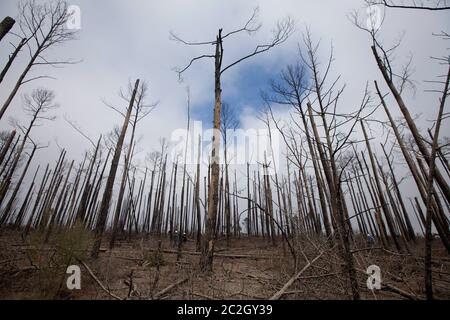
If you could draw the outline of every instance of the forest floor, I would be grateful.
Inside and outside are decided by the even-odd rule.
[[[294,243],[297,253],[298,265],[295,271],[289,248],[279,240],[276,246],[261,238],[249,238],[231,239],[228,247],[225,239],[217,240],[213,274],[204,274],[199,271],[199,254],[195,250],[195,241],[191,239],[184,243],[180,256],[167,237],[161,239],[161,251],[157,251],[159,239],[135,236],[131,239],[119,239],[113,251],[108,249],[108,241],[104,240],[99,258],[93,261],[88,254],[92,242],[91,237],[75,230],[51,237],[48,244],[42,244],[45,236],[35,231],[24,241],[18,231],[2,230],[0,236],[0,299],[241,299],[267,299],[279,292],[279,299],[351,299],[346,275],[343,270],[342,261],[335,250],[317,239],[302,239]],[[360,293],[362,299],[423,299],[423,245],[419,244],[409,250],[414,254],[390,252],[377,247],[367,251],[363,241],[354,254]],[[435,243],[433,250],[433,280],[435,297],[439,299],[450,299],[450,259],[439,243]],[[66,285],[68,265],[79,265],[81,272],[81,290],[69,290]],[[365,272],[370,265],[379,265],[381,273],[381,290],[368,290],[367,285],[368,276]],[[294,274],[298,275],[290,285],[281,290]]]

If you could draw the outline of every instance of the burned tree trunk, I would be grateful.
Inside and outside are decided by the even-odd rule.
[[[3,162],[3,161],[16,134],[16,132],[17,131],[13,130],[8,137],[8,138],[4,143],[0,151],[0,166]]]
[[[36,150],[36,145],[34,145],[33,149],[23,170],[21,175],[7,204],[3,212],[3,216],[0,220],[0,226],[1,226],[9,221],[8,220],[10,217],[9,213],[15,200],[27,171],[28,171],[29,166]]]
[[[433,300],[432,274],[432,211],[431,204],[433,195],[436,196],[433,192],[433,184],[436,172],[436,164],[435,162],[438,145],[438,139],[442,121],[445,102],[448,95],[450,78],[450,67],[449,67],[443,92],[440,102],[439,110],[434,135],[429,163],[429,168],[426,192],[427,192],[426,209],[426,223],[425,228],[426,232],[425,257],[425,286],[426,296],[428,300]]]
[[[400,148],[410,170],[422,199],[426,204],[426,196],[427,198],[424,182],[420,174],[419,169],[409,153],[397,127],[379,89],[377,82],[375,80],[375,85],[377,92],[395,135]],[[441,219],[438,217],[443,217],[444,215],[442,210],[438,203],[437,199],[433,199],[436,201],[432,201],[432,207],[435,212],[432,216],[432,218],[435,223],[436,228],[440,236],[441,240],[446,248],[447,252],[450,253],[450,242],[448,224],[445,219]]]
[[[374,157],[371,148],[367,134],[362,119],[361,122],[361,126],[365,139],[370,161],[371,161],[372,169],[378,193],[378,197],[386,219],[389,229],[391,236],[398,251],[403,251],[400,245],[393,225],[392,216],[386,201],[384,197],[383,189],[382,189],[378,174],[378,170],[377,170]]]
[[[201,232],[202,228],[201,219],[200,196],[200,172],[201,150],[201,136],[199,135],[198,147],[197,168],[196,176],[195,193],[195,209],[197,217],[197,224],[196,245],[196,250],[199,251],[201,250]]]
[[[409,112],[409,111],[400,94],[389,75],[384,64],[379,56],[375,46],[372,46],[372,51],[377,63],[378,67],[380,70],[386,83],[391,91],[402,113],[418,147],[420,152],[423,156],[428,165],[430,165],[431,159],[430,151],[426,145],[423,138],[420,133],[414,121]],[[435,175],[436,181],[441,189],[444,196],[449,203],[450,201],[450,186],[440,172],[438,168],[435,168]]]
[[[13,53],[9,56],[8,61],[0,74],[0,83],[2,82],[6,74],[10,68],[13,62],[22,48],[26,43],[27,38],[23,38],[16,48]]]
[[[95,229],[95,239],[93,247],[91,253],[91,258],[97,258],[100,249],[103,233],[106,226],[108,213],[113,190],[114,181],[119,163],[123,144],[128,126],[135,98],[139,83],[139,79],[137,79],[135,83],[134,89],[128,107],[126,116],[123,123],[121,132],[119,138],[117,142],[108,177],[99,212],[98,220]]]
[[[204,271],[212,271],[213,263],[213,256],[215,241],[215,230],[218,202],[218,193],[220,169],[219,165],[220,155],[220,133],[221,95],[221,70],[223,49],[222,46],[222,29],[220,29],[216,39],[215,64],[215,99],[213,125],[214,130],[212,140],[211,165],[211,181],[208,192],[208,208],[206,220],[206,227],[204,239],[202,241],[202,252],[200,262],[200,268]]]
[[[0,42],[6,34],[11,30],[15,23],[15,20],[12,18],[8,16],[7,15],[0,23]]]

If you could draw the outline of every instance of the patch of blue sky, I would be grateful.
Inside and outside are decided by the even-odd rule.
[[[262,100],[260,95],[261,91],[266,91],[270,89],[270,80],[279,77],[280,69],[276,68],[268,68],[260,64],[247,62],[234,70],[232,69],[228,70],[223,74],[222,93],[222,101],[227,103],[236,110],[237,115],[241,114],[245,108],[252,108],[255,113],[262,109],[263,105]],[[206,102],[192,107],[192,119],[196,121],[202,121],[204,129],[212,128],[214,100],[214,92],[211,92],[211,97]],[[226,73],[230,73],[228,76]]]

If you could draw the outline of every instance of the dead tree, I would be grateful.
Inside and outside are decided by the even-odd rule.
[[[21,34],[20,38],[28,39],[25,41],[30,57],[28,63],[20,75],[12,90],[0,110],[0,120],[16,95],[20,87],[24,84],[37,79],[51,78],[45,75],[36,76],[26,79],[26,76],[33,67],[46,65],[49,66],[59,66],[76,63],[69,60],[48,60],[45,55],[48,49],[59,45],[74,38],[77,31],[66,28],[66,24],[71,15],[67,9],[67,5],[64,1],[60,0],[51,3],[39,4],[32,0],[19,3],[19,26]]]
[[[200,195],[200,175],[201,153],[201,137],[199,134],[198,141],[198,153],[197,160],[195,191],[194,190],[195,198],[195,210],[197,218],[197,223],[196,244],[196,249],[197,251],[201,251],[201,235],[202,227],[201,218]]]
[[[3,68],[0,74],[0,83],[2,82],[5,76],[9,70],[12,64],[16,58],[19,53],[22,49],[27,43],[28,38],[22,38],[18,44],[15,48],[12,54],[10,55],[6,64]]]
[[[402,92],[405,84],[409,82],[407,67],[406,68],[402,75],[398,75],[392,67],[392,56],[395,50],[401,43],[397,43],[390,48],[385,48],[381,43],[378,36],[379,29],[365,27],[358,19],[357,12],[352,16],[354,25],[369,34],[372,42],[371,49],[373,55],[377,66],[396,103],[404,118],[416,145],[420,153],[429,167],[430,161],[430,150],[424,138],[420,132],[402,96]],[[449,204],[450,202],[450,186],[441,173],[439,168],[435,168],[435,179],[442,192],[443,196]],[[397,85],[394,81],[400,77],[400,85]]]
[[[266,168],[266,172],[268,175],[268,167],[272,168],[273,174],[275,179],[274,180],[277,193],[277,205],[279,209],[279,217],[278,217],[281,228],[284,229],[283,217],[283,213],[281,201],[281,186],[278,177],[277,162],[275,150],[273,148],[273,144],[272,129],[271,129],[269,113],[272,115],[272,120],[274,117],[269,105],[268,108],[262,112],[265,114],[260,118],[265,124],[267,128],[268,132],[269,143],[270,149],[272,155],[271,164],[269,165],[267,163],[267,159],[265,159],[265,165],[268,165]],[[272,244],[275,245],[275,234],[272,237]],[[267,183],[269,186],[270,181],[267,179]],[[282,241],[283,247],[286,244]],[[271,192],[270,190],[267,192]],[[272,206],[272,204],[269,205]]]
[[[330,194],[332,217],[336,221],[339,250],[345,261],[345,271],[348,275],[353,299],[360,299],[353,256],[350,245],[349,234],[352,233],[342,189],[342,179],[345,168],[353,158],[342,159],[343,152],[354,143],[352,136],[353,130],[359,121],[372,113],[362,114],[370,106],[371,100],[366,87],[361,103],[354,112],[343,114],[336,110],[345,86],[335,89],[338,78],[327,88],[326,83],[333,58],[332,51],[322,75],[319,67],[318,50],[319,46],[313,43],[309,29],[304,38],[306,49],[306,55],[301,54],[302,59],[311,73],[312,79],[311,89],[315,96],[318,109],[315,113],[322,120],[322,124],[325,142],[321,144],[321,138],[314,117],[312,104],[307,101],[308,112],[320,158]],[[338,161],[341,157],[343,164],[338,167]]]
[[[446,78],[444,84],[444,88],[442,92],[442,97],[440,98],[440,102],[438,114],[436,122],[434,135],[431,152],[431,156],[429,164],[429,170],[427,180],[427,185],[426,190],[427,194],[426,207],[426,223],[425,228],[426,232],[425,259],[425,287],[427,299],[429,300],[433,299],[432,278],[432,216],[432,210],[431,206],[433,194],[433,184],[435,176],[436,166],[435,160],[438,147],[438,140],[441,127],[446,99],[450,93],[449,89],[450,77],[450,62],[449,65]]]
[[[228,148],[229,138],[228,134],[236,129],[238,125],[238,121],[235,113],[231,106],[227,103],[222,103],[221,118],[221,131],[224,144],[224,154],[225,176],[225,212],[226,232],[227,246],[229,246],[231,230],[231,207],[230,192],[229,173],[229,169]],[[233,153],[230,154],[233,155]]]
[[[426,5],[423,1],[411,0],[407,1],[385,0],[365,0],[370,5],[382,5],[388,8],[399,9],[409,9],[418,10],[435,11],[450,10],[450,6],[446,6],[446,1],[435,0],[431,1],[426,1]]]
[[[39,189],[36,195],[36,198],[27,222],[25,228],[23,232],[23,237],[25,238],[28,234],[31,229],[34,225],[33,225],[36,220],[37,210],[38,206],[46,185],[49,177],[51,173],[51,171],[49,171],[49,164],[47,164]]]
[[[38,165],[25,197],[23,200],[22,204],[16,217],[14,223],[15,228],[19,228],[23,225],[26,213],[31,202],[32,194],[34,190],[35,184],[35,180],[40,168],[40,166]]]
[[[2,176],[6,177],[7,173],[7,170],[10,166],[10,161],[15,158],[13,157],[16,151],[16,147],[19,145],[19,141],[21,141],[21,136],[19,135],[15,140],[10,149],[9,151],[7,157],[6,157],[4,162],[0,171],[0,177]]]
[[[223,62],[223,55],[224,51],[223,47],[224,41],[240,33],[245,32],[252,34],[259,30],[261,25],[256,23],[258,9],[255,9],[251,17],[242,28],[223,34],[223,29],[220,28],[214,41],[196,42],[189,42],[182,39],[172,33],[173,39],[186,45],[195,46],[215,46],[215,54],[203,54],[192,59],[185,67],[177,69],[180,78],[183,73],[196,61],[206,58],[214,58],[215,64],[215,92],[213,126],[214,131],[212,139],[211,164],[211,181],[208,192],[208,207],[206,221],[206,228],[202,243],[202,252],[200,262],[200,268],[204,271],[212,271],[215,240],[215,230],[217,213],[219,196],[219,183],[220,169],[219,164],[220,156],[219,152],[220,148],[220,125],[222,102],[221,77],[223,73],[238,64],[256,55],[266,52],[274,47],[283,43],[288,39],[293,30],[293,21],[289,18],[287,18],[277,24],[272,40],[267,44],[263,44],[257,45],[253,51],[246,55],[226,65]]]
[[[42,200],[40,202],[36,218],[36,227],[43,233],[47,227],[49,222],[53,215],[53,211],[52,207],[63,179],[62,173],[64,169],[65,157],[67,153],[65,149],[62,149],[59,157],[54,169],[47,189]]]
[[[307,80],[305,74],[305,69],[299,64],[287,66],[282,72],[280,76],[281,80],[278,82],[272,81],[271,85],[273,94],[265,97],[265,99],[278,104],[292,106],[301,119],[301,123],[303,127],[301,132],[305,134],[309,152],[313,166],[318,190],[325,230],[327,237],[331,236],[332,230],[328,214],[328,205],[326,201],[324,186],[323,182],[321,178],[319,162],[317,158],[309,127],[305,110],[305,101],[310,94],[310,90],[307,86]],[[269,111],[273,122],[282,135],[291,152],[293,151],[292,141],[286,138],[282,125],[277,122],[273,115],[272,109],[268,103]]]
[[[148,105],[145,100],[147,93],[148,87],[145,81],[141,82],[135,95],[135,102],[133,105],[133,110],[130,121],[131,129],[130,141],[129,141],[127,153],[125,157],[124,166],[120,188],[114,217],[111,237],[109,245],[111,249],[114,247],[115,238],[118,230],[119,219],[122,206],[123,197],[125,192],[126,180],[131,162],[132,156],[132,150],[135,145],[135,134],[138,123],[148,115],[152,111],[156,104]],[[123,117],[127,117],[116,107],[106,104],[111,108],[117,112]],[[128,88],[128,96],[133,96],[133,88],[131,82]],[[129,103],[131,99],[121,92],[120,97]]]
[[[5,159],[6,154],[7,154],[16,134],[16,130],[12,130],[10,134],[8,136],[4,141],[0,150],[0,165],[2,164],[4,159]]]
[[[275,246],[276,244],[275,236],[276,238],[274,221],[275,221],[273,210],[272,189],[270,183],[269,174],[268,169],[269,171],[269,165],[267,161],[266,152],[264,152],[264,161],[263,168],[264,176],[263,174],[264,183],[264,187],[265,203],[266,203],[265,210],[267,225],[268,234],[270,233],[270,238],[273,246]]]
[[[250,177],[249,168],[250,164],[247,162],[247,210],[247,217],[246,221],[247,229],[247,236],[249,236],[253,235],[254,230],[253,226],[254,220],[252,217],[251,197],[250,182]]]
[[[106,227],[110,203],[112,195],[115,178],[120,159],[121,154],[126,133],[135,101],[136,94],[139,86],[139,79],[137,79],[135,83],[121,130],[119,138],[115,147],[114,155],[112,161],[101,203],[98,215],[98,220],[95,229],[95,238],[91,254],[91,258],[97,258],[98,256],[101,244],[103,233]]]
[[[96,145],[86,172],[83,183],[82,183],[79,195],[77,196],[81,197],[78,202],[78,208],[76,214],[76,219],[79,219],[81,223],[86,225],[87,217],[88,219],[89,196],[92,190],[93,184],[91,181],[92,175],[97,158],[99,154],[101,143],[102,136],[100,136]]]
[[[8,60],[6,64],[3,68],[0,74],[0,83],[2,82],[6,74],[10,68],[13,62],[21,50],[27,43],[27,41],[31,38],[22,38],[18,44],[15,48],[13,52],[8,58]],[[4,35],[2,35],[4,31],[8,32],[6,28],[11,27],[10,23],[14,24],[15,22],[12,18],[8,17],[6,17],[0,24],[0,41],[3,36]],[[5,29],[3,27],[6,25]]]
[[[394,122],[393,118],[379,89],[377,82],[375,80],[375,85],[377,92],[382,104],[385,111],[388,117],[390,125],[395,135],[398,144],[410,171],[415,182],[420,195],[424,203],[426,203],[426,196],[425,183],[422,178],[418,167],[408,150],[405,142],[403,138],[400,134],[399,130],[396,123]],[[445,224],[439,223],[439,220],[446,221],[443,219],[439,219],[439,217],[445,216],[441,208],[438,204],[437,198],[436,201],[433,201],[432,206],[435,213],[432,216],[436,227],[442,241],[448,252],[450,252],[450,244],[448,234],[448,225],[446,228]]]
[[[3,202],[18,164],[23,151],[29,139],[32,143],[33,141],[30,136],[33,127],[39,124],[44,120],[50,121],[55,119],[56,117],[46,114],[59,106],[53,102],[55,96],[53,91],[43,88],[34,89],[31,95],[24,95],[24,110],[31,118],[31,119],[27,127],[23,126],[16,122],[16,127],[24,134],[22,141],[15,154],[13,161],[8,169],[5,179],[2,182],[0,186],[0,204]]]
[[[61,179],[64,179],[64,182],[62,182],[61,192],[56,201],[55,207],[54,207],[52,216],[50,217],[45,236],[44,241],[46,244],[49,240],[54,227],[58,222],[60,213],[62,213],[58,210],[60,209],[61,202],[64,197],[64,196],[69,179],[69,178],[71,174],[74,162],[74,160],[72,160],[67,171],[65,178],[63,178],[64,172],[63,174],[63,170],[61,170]]]
[[[367,150],[372,168],[372,171],[376,185],[377,194],[387,222],[389,228],[390,234],[398,251],[402,251],[402,247],[401,247],[396,234],[392,218],[391,211],[390,212],[386,199],[385,201],[384,193],[383,189],[382,189],[375,160],[369,141],[363,121],[361,119],[361,126],[364,136],[366,142]]]
[[[31,153],[29,156],[25,166],[19,179],[17,182],[12,194],[10,197],[8,202],[5,208],[2,213],[2,216],[0,220],[0,226],[1,226],[6,223],[8,223],[8,219],[10,218],[10,213],[13,206],[13,204],[22,185],[23,180],[27,172],[36,150],[37,146],[35,145],[34,145]]]
[[[187,232],[186,227],[183,227],[183,220],[185,209],[187,210],[187,205],[185,206],[185,196],[187,200],[188,198],[186,188],[186,178],[187,172],[186,168],[187,162],[187,154],[189,143],[189,139],[190,139],[189,135],[190,123],[190,94],[189,87],[187,87],[187,115],[185,143],[184,147],[183,162],[183,173],[180,202],[180,221],[178,227],[178,236],[181,237],[184,232]],[[177,262],[181,257],[182,241],[178,237],[177,242]],[[186,215],[186,222],[187,220],[187,213]]]
[[[6,34],[11,30],[14,25],[16,21],[12,18],[8,16],[7,15],[0,23],[0,42]]]
[[[394,172],[393,166],[385,149],[383,145],[382,147],[383,151],[386,157],[389,168],[394,189],[398,199],[405,222],[406,225],[407,233],[408,240],[412,240],[415,242],[416,238],[415,236],[414,229],[412,226],[410,219],[408,215],[408,212],[404,203],[402,195],[399,188],[399,184]]]

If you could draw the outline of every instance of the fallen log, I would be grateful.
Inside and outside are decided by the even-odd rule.
[[[218,257],[236,259],[266,259],[281,258],[281,256],[269,256],[259,255],[237,254],[226,254],[216,253],[215,252],[214,257]],[[193,255],[198,256],[202,253],[198,252],[190,251],[183,251],[182,250],[181,255]],[[162,250],[159,252],[170,254],[178,254],[178,251],[174,250]],[[142,260],[142,258],[135,258],[117,257],[120,258],[127,259],[134,260],[132,259],[138,260]],[[147,251],[152,252],[156,252],[159,250],[155,249],[147,249]]]
[[[417,295],[409,293],[391,284],[385,282],[387,281],[383,280],[381,287],[382,292],[383,291],[386,291],[398,294],[399,295],[410,300],[418,300],[421,298],[417,296]],[[362,270],[363,269],[356,268],[357,271],[366,275],[367,275],[366,271]]]
[[[118,296],[113,293],[102,284],[101,282],[95,275],[85,262],[79,259],[77,259],[84,267],[88,272],[92,279],[97,282],[98,285],[109,295],[114,298],[118,300],[124,300],[124,299]]]
[[[10,246],[17,247],[18,247],[19,250],[27,250],[46,251],[54,251],[60,249],[61,249],[65,250],[59,246],[55,247],[42,247],[26,246],[19,244],[13,244]],[[73,252],[89,252],[90,249],[72,249]],[[105,248],[101,248],[100,247],[99,252],[105,252],[109,250]]]
[[[209,300],[217,300],[217,298],[216,298],[199,293],[193,292],[192,291],[192,295],[203,298]]]
[[[157,293],[153,296],[153,299],[157,299],[171,290],[176,287],[182,284],[188,280],[188,278],[184,278],[170,285],[164,289]]]
[[[277,292],[271,297],[270,296],[269,300],[277,300],[286,293],[286,290],[300,277],[303,272],[307,270],[310,266],[322,256],[324,252],[322,252],[311,261],[306,264],[299,272],[289,279],[289,281]]]
[[[381,290],[384,291],[392,292],[397,294],[410,300],[416,300],[421,299],[418,297],[410,294],[405,291],[393,286],[394,285],[386,284],[382,284]]]

